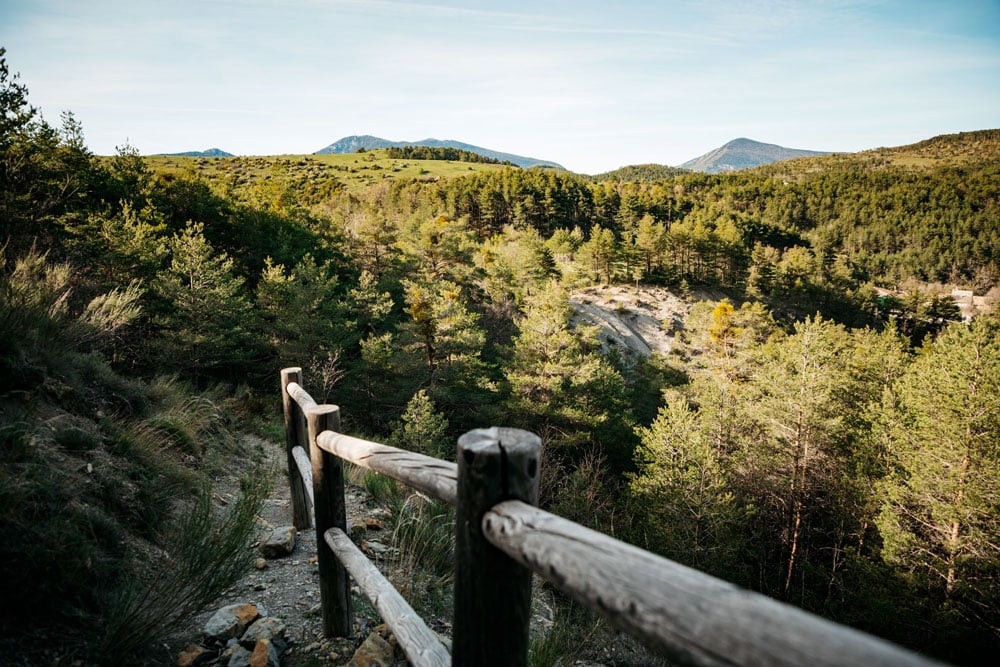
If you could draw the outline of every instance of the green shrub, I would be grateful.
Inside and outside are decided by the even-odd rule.
[[[195,498],[169,527],[162,555],[136,569],[124,579],[114,595],[97,657],[99,663],[113,665],[122,664],[138,650],[203,610],[251,567],[255,552],[249,549],[255,533],[257,515],[270,491],[271,472],[257,469],[242,481],[240,498],[225,514],[218,516],[212,506],[212,488],[206,483]]]
[[[412,493],[399,506],[394,515],[393,544],[398,550],[398,557],[393,572],[394,584],[401,593],[422,616],[450,616],[453,602],[455,515],[453,508],[446,503],[429,499],[420,493]]]
[[[100,445],[101,441],[100,435],[92,431],[73,426],[57,430],[52,436],[56,444],[68,451],[77,453],[91,451]]]
[[[400,504],[403,493],[402,487],[393,479],[366,469],[363,479],[363,485],[371,496],[375,502],[392,506]]]

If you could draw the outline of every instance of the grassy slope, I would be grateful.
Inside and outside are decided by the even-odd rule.
[[[817,157],[801,158],[759,167],[752,171],[773,177],[792,178],[827,171],[843,171],[849,169],[870,170],[893,166],[921,170],[931,170],[939,167],[980,164],[1000,161],[1000,129],[994,129],[937,136],[914,144],[895,147],[883,147],[855,153],[843,153]]]
[[[227,182],[238,188],[247,187],[275,178],[291,180],[305,179],[321,181],[331,179],[351,193],[385,180],[434,180],[508,168],[502,165],[435,160],[390,159],[385,149],[365,152],[350,154],[251,156],[223,158],[168,156],[154,156],[145,158],[148,165],[156,172],[178,174],[197,173],[211,181]],[[792,177],[829,170],[841,170],[845,168],[875,168],[891,165],[921,169],[930,169],[941,166],[1000,160],[1000,129],[937,136],[911,145],[790,160],[760,167],[753,171],[776,177]],[[643,180],[668,178],[687,172],[676,168],[659,165],[635,165],[592,177],[593,180]]]
[[[436,160],[390,159],[384,150],[375,150],[364,153],[346,154],[255,156],[226,158],[182,157],[157,156],[145,158],[151,169],[158,172],[179,174],[195,172],[212,181],[227,181],[238,187],[245,187],[272,178],[295,180],[303,178],[318,180],[333,179],[349,191],[353,192],[386,180],[433,180],[508,168],[502,165]]]

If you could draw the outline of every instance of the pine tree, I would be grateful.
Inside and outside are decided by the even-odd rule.
[[[544,443],[558,446],[577,445],[590,441],[598,429],[616,419],[625,419],[626,409],[620,404],[624,391],[624,382],[621,376],[594,347],[594,331],[574,329],[571,323],[573,312],[566,293],[557,283],[553,282],[528,299],[524,317],[518,324],[518,332],[513,345],[513,357],[507,368],[506,377],[511,389],[508,407],[511,416],[523,426],[540,434]]]
[[[329,262],[319,263],[307,253],[289,273],[283,265],[275,265],[268,258],[257,287],[257,301],[261,333],[271,348],[281,366],[297,365],[305,367],[311,372],[340,357],[343,350],[356,342],[352,324],[347,319],[338,280]]]
[[[759,507],[772,514],[783,543],[782,590],[788,596],[800,563],[808,560],[809,536],[841,492],[840,486],[849,452],[850,434],[847,418],[852,407],[853,381],[849,366],[849,336],[844,328],[818,316],[796,324],[794,334],[782,340],[770,342],[760,360],[760,368],[751,380],[747,397],[752,406],[747,411],[759,422],[760,434],[756,444],[746,451],[746,464],[755,470]]]
[[[185,229],[171,237],[168,244],[171,257],[170,265],[158,275],[155,285],[156,290],[169,304],[169,312],[161,314],[156,321],[161,327],[164,340],[164,359],[168,366],[179,365],[196,376],[204,374],[226,375],[242,367],[254,354],[250,328],[252,310],[244,292],[244,281],[233,273],[233,260],[224,253],[217,254],[204,238],[202,224],[189,222]]]
[[[448,438],[448,420],[438,411],[425,389],[420,389],[412,397],[399,421],[395,423],[388,441],[398,447],[437,458],[454,460],[455,446]]]
[[[886,498],[878,522],[884,545],[883,558],[930,589],[940,602],[979,624],[994,628],[994,642],[998,639],[996,628],[1000,626],[1000,425],[1000,326],[995,319],[980,318],[970,325],[954,323],[924,348],[894,388],[895,402],[885,406],[895,417],[886,425],[891,458],[896,467],[885,483]]]
[[[632,476],[630,488],[651,545],[658,552],[692,566],[718,573],[726,573],[732,566],[738,543],[735,529],[741,513],[717,452],[711,430],[711,417],[691,408],[683,397],[673,394],[650,427],[638,430],[642,442],[636,453],[638,472]]]

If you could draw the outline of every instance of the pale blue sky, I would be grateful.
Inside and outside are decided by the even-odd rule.
[[[496,2],[465,0],[0,0],[0,45],[7,47],[7,62],[29,88],[31,101],[53,122],[68,108],[82,121],[89,147],[98,154],[109,154],[126,140],[146,154],[218,147],[237,154],[309,153],[349,134],[371,134],[394,140],[455,139],[498,150],[557,161],[576,172],[595,173],[637,163],[679,164],[739,136],[806,149],[848,151],[910,143],[939,134],[1000,127],[1000,0],[974,0],[853,2],[849,0],[534,1]]]

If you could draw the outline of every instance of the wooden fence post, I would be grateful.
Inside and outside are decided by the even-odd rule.
[[[292,451],[295,446],[302,446],[308,453],[308,445],[302,429],[303,420],[299,417],[300,411],[298,406],[287,391],[288,384],[293,382],[302,385],[302,369],[298,367],[290,367],[281,370],[281,379],[282,399],[286,440],[286,448],[289,482],[293,515],[293,523],[297,530],[307,529],[312,525],[307,496],[304,489],[304,483],[294,460]]]
[[[485,512],[501,501],[514,499],[535,505],[538,495],[540,440],[536,435],[519,429],[493,428],[472,430],[458,440],[458,473],[455,558],[456,562],[452,657],[454,665],[485,666],[527,665],[528,658],[531,593],[531,573],[488,542],[482,534],[482,522]]]
[[[309,409],[306,413],[313,481],[315,521],[324,633],[327,637],[348,637],[352,635],[352,621],[348,572],[325,542],[324,536],[327,530],[336,527],[347,533],[345,494],[342,459],[323,450],[318,446],[316,438],[323,431],[340,432],[340,408],[332,405],[320,405]]]

